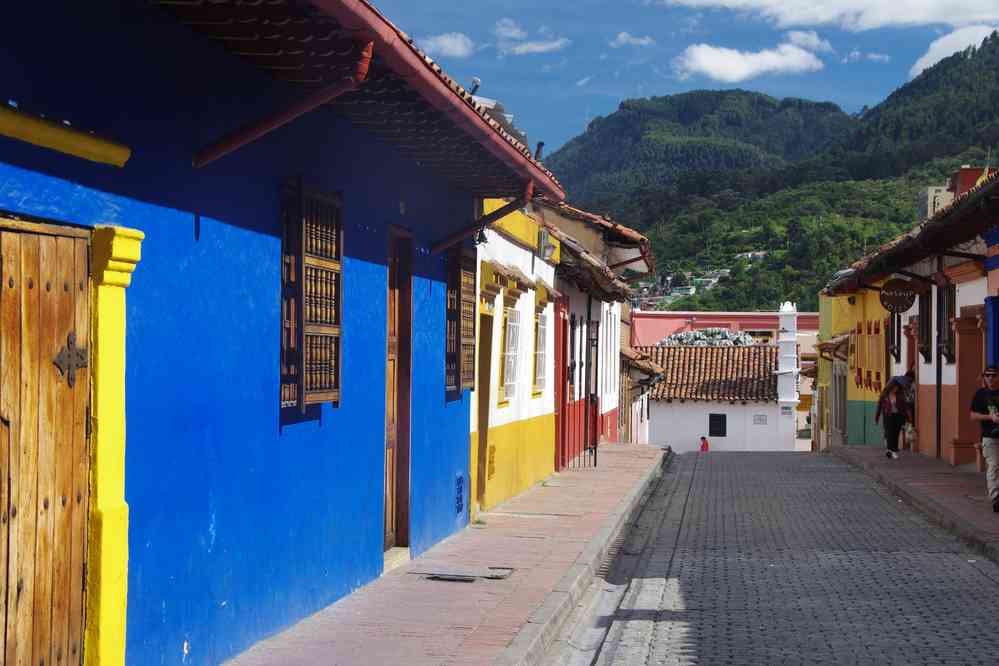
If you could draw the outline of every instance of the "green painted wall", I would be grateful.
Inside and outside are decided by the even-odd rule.
[[[868,401],[848,401],[847,408],[848,444],[855,444],[879,446],[883,444],[883,436],[881,427],[875,420],[876,403]]]

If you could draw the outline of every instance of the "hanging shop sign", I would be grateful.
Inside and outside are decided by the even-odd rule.
[[[909,310],[914,305],[917,293],[910,281],[898,279],[891,279],[882,286],[880,294],[880,301],[883,307],[893,314],[901,314]]]

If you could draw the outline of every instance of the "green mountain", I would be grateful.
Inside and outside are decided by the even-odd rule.
[[[801,307],[816,307],[816,294],[832,273],[915,223],[916,194],[927,185],[943,183],[951,170],[962,163],[983,163],[987,156],[982,147],[999,143],[999,33],[995,33],[980,46],[952,55],[900,88],[879,105],[851,118],[833,105],[797,100],[778,100],[746,91],[699,92],[623,103],[617,112],[593,122],[587,130],[549,158],[548,165],[561,177],[574,204],[611,215],[618,221],[645,230],[652,239],[660,271],[732,268],[733,276],[717,288],[673,305],[685,309],[773,309],[781,299],[798,300]],[[753,250],[768,251],[767,259],[750,267],[735,260],[736,254]]]
[[[584,134],[575,138],[546,160],[546,165],[558,174],[575,202],[596,210],[607,209],[621,215],[633,214],[628,201],[639,193],[673,184],[691,172],[773,169],[809,156],[857,127],[858,122],[833,104],[793,99],[779,100],[759,93],[738,90],[730,91],[697,91],[673,96],[624,101],[616,113],[593,120]]]

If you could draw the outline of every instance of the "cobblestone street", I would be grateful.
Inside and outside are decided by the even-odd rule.
[[[573,636],[563,643],[559,663],[648,664],[981,664],[999,662],[999,566],[965,549],[956,539],[933,526],[870,479],[829,455],[765,453],[713,453],[678,456],[626,543],[601,595],[621,590],[612,608],[593,602],[596,611],[578,621]]]

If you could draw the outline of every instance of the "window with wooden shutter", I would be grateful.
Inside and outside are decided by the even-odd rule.
[[[477,317],[476,304],[476,283],[475,256],[463,256],[461,263],[461,289],[460,300],[461,312],[460,368],[462,388],[475,389],[476,330],[476,321]]]
[[[919,351],[925,362],[930,362],[932,358],[931,344],[932,338],[932,324],[935,318],[932,315],[932,290],[926,290],[918,295],[918,343]]]
[[[956,360],[956,337],[954,332],[953,323],[957,316],[956,285],[951,284],[938,290],[938,294],[942,297],[942,314],[943,319],[940,325],[941,337],[941,352],[947,364],[953,364]]]
[[[474,389],[475,385],[476,313],[476,287],[475,258],[455,252],[449,258],[447,299],[446,308],[446,340],[445,369],[446,391],[457,392],[465,388]]]
[[[283,204],[281,407],[298,407],[304,412],[308,406],[325,402],[339,403],[340,397],[341,328],[342,324],[342,239],[341,201],[337,195],[318,193],[295,183],[284,188]]]

